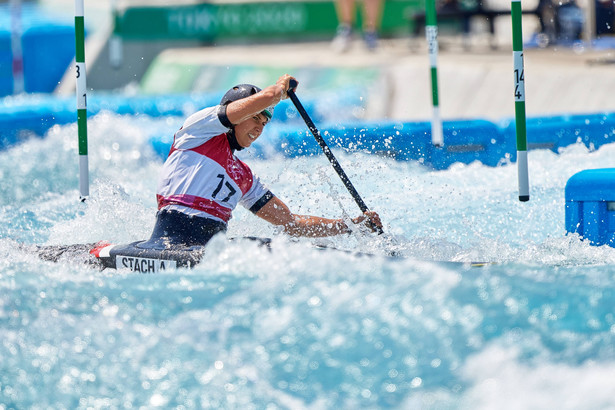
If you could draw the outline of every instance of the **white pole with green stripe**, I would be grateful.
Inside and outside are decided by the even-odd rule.
[[[529,200],[529,178],[527,152],[526,118],[525,101],[524,68],[523,46],[522,33],[522,9],[520,0],[511,0],[511,9],[513,41],[514,86],[515,85],[514,93],[515,109],[516,135],[518,174],[519,194],[519,200],[524,202]]]
[[[436,12],[435,0],[426,0],[426,22],[425,29],[429,52],[431,76],[432,101],[433,111],[431,126],[432,140],[432,145],[440,147],[443,145],[443,137],[442,122],[440,112],[438,92],[437,62],[438,48]]]
[[[109,57],[110,65],[114,68],[118,68],[122,65],[123,55],[123,44],[122,39],[118,33],[119,29],[120,18],[117,0],[111,0],[111,10],[114,23],[113,30],[112,34],[109,39]]]
[[[13,85],[13,94],[19,94],[24,92],[23,52],[22,47],[23,26],[22,17],[22,7],[21,0],[11,0],[10,3],[11,25],[11,41],[12,63]]]
[[[83,202],[89,195],[89,179],[88,158],[87,135],[87,108],[86,97],[87,91],[85,59],[84,6],[84,0],[75,0],[75,27],[76,49],[76,87],[77,109],[78,135],[79,169],[79,180],[80,198]]]

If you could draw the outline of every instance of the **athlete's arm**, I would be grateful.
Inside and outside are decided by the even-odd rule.
[[[350,229],[342,219],[330,219],[321,217],[305,215],[298,215],[291,212],[287,205],[283,203],[280,199],[275,196],[257,212],[256,215],[274,225],[283,227],[284,231],[291,236],[322,237],[350,233]],[[379,216],[374,211],[369,211],[365,214],[353,219],[353,224],[361,223],[367,219],[371,220],[373,224],[382,227]]]
[[[271,106],[277,104],[279,101],[287,98],[287,91],[290,87],[289,82],[293,77],[287,74],[279,78],[275,84],[265,88],[259,92],[249,97],[245,98],[229,103],[226,109],[226,116],[231,123],[236,125],[240,123]]]

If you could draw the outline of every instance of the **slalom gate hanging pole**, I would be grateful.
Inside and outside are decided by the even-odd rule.
[[[530,197],[529,192],[529,179],[527,149],[526,118],[525,99],[524,70],[523,42],[522,37],[522,9],[520,0],[511,0],[511,11],[512,23],[513,45],[514,84],[515,86],[514,93],[517,155],[519,195],[519,200],[523,202],[529,201]]]
[[[77,110],[78,134],[79,170],[79,180],[80,200],[83,201],[89,196],[89,179],[88,158],[87,135],[87,108],[86,97],[87,91],[86,84],[86,80],[84,28],[84,0],[75,0],[75,28],[76,50],[76,88]]]
[[[336,172],[362,212],[368,211],[369,209],[351,182],[339,163],[322,137],[319,131],[316,127],[292,89],[298,85],[297,81],[291,80],[290,85],[290,89],[286,92],[313,135]],[[383,233],[382,227],[372,226],[379,235]]]
[[[23,24],[22,19],[22,0],[11,0],[10,2],[11,30],[10,28],[11,38],[12,66],[13,84],[13,94],[20,94],[24,92],[23,52],[22,47]]]
[[[111,67],[117,69],[121,67],[123,58],[123,41],[121,37],[118,32],[120,28],[120,12],[118,8],[117,0],[111,0],[111,10],[113,18],[113,31],[109,39],[109,60]]]
[[[431,125],[432,144],[437,147],[443,146],[443,130],[439,104],[437,67],[438,45],[438,41],[437,36],[438,32],[435,0],[426,0],[426,21],[425,30],[429,53],[431,77],[432,102],[433,110]]]

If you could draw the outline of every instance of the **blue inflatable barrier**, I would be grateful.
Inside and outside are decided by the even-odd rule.
[[[582,143],[588,147],[595,149],[604,144],[615,141],[615,115],[611,113],[602,113],[598,114],[581,114],[531,118],[527,118],[527,132],[528,150],[539,149],[548,149],[557,153],[559,149],[576,143]],[[516,160],[516,129],[514,120],[508,120],[499,124],[503,129],[504,139],[512,144],[512,161]]]
[[[48,25],[30,28],[22,35],[24,88],[25,92],[32,93],[50,93],[55,90],[75,55],[75,30],[73,26]]]
[[[43,96],[27,102],[20,101],[0,106],[0,149],[16,144],[27,138],[34,136],[43,136],[49,128],[55,124],[63,124],[75,121],[76,115],[74,110],[69,110],[66,101],[62,101],[46,96]]]
[[[21,43],[23,64],[24,90],[30,93],[45,93],[54,91],[75,55],[75,47],[74,24],[71,19],[63,15],[54,15],[35,4],[24,3],[21,7],[21,20],[22,30]],[[11,44],[11,19],[10,6],[6,4],[0,7],[0,96],[13,94],[13,77],[12,66],[13,54]]]
[[[420,122],[415,122],[397,123],[390,127],[390,132],[386,134],[392,140],[387,148],[393,152],[392,157],[399,160],[414,160],[423,164],[430,163],[432,146],[431,141],[431,124],[425,120]]]
[[[482,119],[443,121],[444,146],[438,149],[431,144],[431,127],[428,121],[401,122],[391,121],[358,122],[355,118],[337,122],[316,121],[322,136],[331,148],[354,152],[362,152],[390,157],[399,160],[414,160],[436,169],[445,169],[455,162],[470,164],[475,160],[492,167],[516,159],[516,139],[514,121],[507,119],[496,123]],[[13,145],[32,135],[43,136],[49,128],[56,124],[74,123],[77,119],[74,97],[59,98],[49,95],[23,95],[0,100],[0,149]],[[615,113],[528,118],[528,149],[549,149],[557,153],[560,148],[580,142],[594,149],[615,140]],[[88,97],[88,115],[93,116],[104,109],[122,115],[145,115],[153,117],[169,116],[184,118],[204,107],[217,104],[222,95],[179,95],[127,97],[115,94],[94,94]],[[263,158],[273,155],[295,156],[320,155],[322,151],[292,104],[285,100],[276,107],[273,121],[267,126],[264,137],[255,143],[252,151]],[[334,98],[324,105],[318,100],[307,98],[304,103],[311,117],[324,119],[324,112],[343,111],[340,100],[336,106]],[[167,156],[175,129],[162,129],[159,134],[152,135],[150,139],[153,148],[163,159]],[[352,101],[352,97],[344,96],[343,101]]]
[[[19,142],[27,135],[43,136],[50,127],[56,124],[64,124],[76,121],[76,103],[73,97],[55,97],[51,95],[39,94],[41,95],[23,95],[0,100],[0,149],[4,148]],[[145,115],[153,117],[170,116],[186,117],[202,108],[217,104],[222,97],[222,93],[206,94],[188,94],[151,96],[147,95],[128,97],[116,94],[95,93],[88,96],[88,116],[91,117],[101,111],[106,110],[122,115]],[[329,116],[343,118],[343,110],[349,118],[349,106],[354,107],[362,103],[356,91],[348,91],[328,96],[323,101],[308,98],[304,100],[306,109],[310,115],[323,121]],[[296,109],[289,101],[285,100],[276,106],[274,113],[274,120],[268,127],[289,126],[297,128],[304,124]],[[164,141],[165,135],[160,136]],[[153,140],[159,137],[154,136]]]
[[[34,136],[43,137],[50,127],[56,124],[60,125],[75,122],[77,117],[76,110],[76,103],[73,97],[60,98],[47,95],[37,95],[26,98],[19,97],[4,101],[5,105],[0,105],[0,149],[16,144],[28,137]],[[201,108],[215,104],[219,101],[219,96],[202,95],[188,96],[181,95],[175,96],[162,96],[158,97],[144,96],[128,98],[116,95],[92,95],[88,100],[88,116],[92,116],[104,110],[111,111],[121,115],[147,115],[152,117],[169,116],[187,116]]]
[[[466,120],[464,121],[445,121],[443,124],[443,130],[444,146],[440,148],[433,147],[430,162],[434,168],[439,169],[447,168],[455,162],[460,162],[468,164],[475,161],[479,161],[486,165],[494,166],[497,165],[502,156],[498,149],[493,147],[501,147],[503,143],[501,133],[494,123],[484,120]]]
[[[516,159],[516,137],[510,121],[502,122],[502,126],[486,120],[444,121],[444,147],[438,148],[431,145],[431,127],[429,122],[376,122],[337,124],[324,124],[318,128],[330,148],[343,150],[349,152],[363,152],[390,157],[400,160],[414,160],[436,169],[445,169],[454,163],[469,163],[477,161],[490,166],[495,166]],[[595,115],[587,116],[567,116],[564,121],[561,117],[553,118],[537,118],[531,120],[535,131],[545,124],[550,125],[550,132],[533,133],[532,139],[528,141],[529,149],[550,149],[556,152],[559,148],[581,141],[595,148],[606,142],[612,142],[614,137],[613,131],[615,115]],[[252,150],[255,155],[263,157],[274,155],[281,155],[289,157],[319,155],[322,151],[305,124],[289,121],[285,123],[274,123],[268,125],[265,136],[253,145]],[[151,139],[157,152],[167,154],[172,140],[165,136],[157,136]],[[567,130],[566,126],[581,127],[583,131]],[[574,140],[571,135],[578,136]]]
[[[487,165],[496,166],[503,156],[498,147],[502,144],[502,134],[494,123],[484,120],[469,120],[467,121],[448,121],[444,123],[444,133],[445,145],[441,148],[434,147],[431,142],[431,126],[429,122],[379,122],[326,126],[321,129],[321,134],[331,149],[342,149],[349,152],[363,152],[390,157],[400,160],[415,160],[437,169],[444,169],[456,162],[468,163],[479,161]],[[259,147],[258,153],[277,152],[290,157],[320,154],[321,149],[305,125],[297,127],[279,127],[268,130],[268,137],[254,145]]]
[[[357,151],[376,154],[401,160],[416,160],[424,163],[429,157],[429,144],[430,138],[429,133],[430,125],[426,122],[375,122],[360,124],[351,124],[329,130],[332,139],[337,146],[344,147],[350,151]]]
[[[363,152],[391,157],[403,160],[411,159],[424,161],[428,154],[427,146],[428,142],[426,131],[430,128],[428,123],[370,122],[372,123],[327,124],[320,128],[321,135],[331,149],[340,149],[350,152]],[[276,152],[289,157],[317,155],[322,153],[322,150],[309,130],[304,123],[291,125],[277,125],[273,122],[267,130],[267,136],[253,145],[259,155]]]
[[[566,125],[574,131],[571,139],[576,137],[575,142],[581,142],[589,148],[596,149],[605,144],[610,143],[615,141],[615,114],[611,113],[601,113],[599,114],[585,114],[581,115],[577,114],[568,116],[569,121]]]
[[[10,33],[6,31],[0,31],[0,96],[9,95],[13,93],[13,79],[12,64],[11,39]]]
[[[577,233],[594,246],[607,245],[615,247],[615,168],[603,169],[584,170],[574,175],[568,180],[565,190],[565,225],[567,233]]]

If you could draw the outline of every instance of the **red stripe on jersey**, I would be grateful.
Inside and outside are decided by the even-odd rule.
[[[239,187],[244,195],[252,187],[253,181],[253,176],[251,171],[248,166],[234,156],[229,145],[226,134],[220,134],[201,145],[190,150],[199,154],[205,156],[214,161],[224,168],[227,174]]]
[[[160,195],[157,195],[158,209],[161,209],[166,206],[171,205],[179,205],[184,206],[207,213],[226,222],[230,220],[232,212],[232,209],[222,206],[216,202],[209,199],[204,198],[192,195],[173,195],[168,197],[164,197]]]

